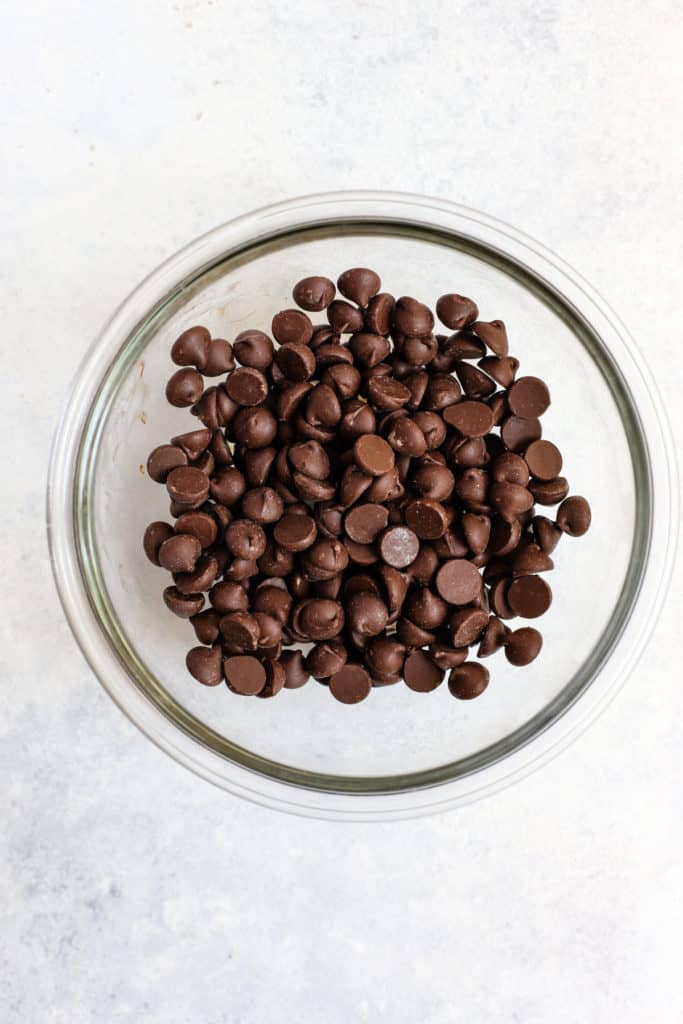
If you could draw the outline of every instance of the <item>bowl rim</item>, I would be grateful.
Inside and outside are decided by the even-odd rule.
[[[458,204],[419,195],[374,191],[350,191],[297,197],[261,208],[229,221],[196,238],[151,272],[118,307],[84,356],[65,401],[52,444],[47,493],[47,525],[51,564],[62,607],[74,636],[95,675],[118,706],[145,735],[182,764],[221,788],[266,806],[310,816],[350,820],[378,820],[428,814],[463,804],[495,791],[541,766],[573,740],[611,701],[642,653],[669,585],[675,557],[678,493],[675,451],[665,409],[647,369],[638,359],[636,345],[614,312],[589,283],[550,250],[508,224]],[[550,275],[567,303],[572,303],[604,343],[626,377],[641,423],[649,461],[651,495],[649,550],[627,622],[604,663],[578,699],[538,735],[496,763],[436,785],[406,789],[399,792],[349,793],[304,787],[247,768],[216,753],[178,728],[132,681],[104,635],[81,570],[75,538],[75,485],[81,438],[101,381],[121,345],[179,283],[231,250],[238,240],[252,245],[296,227],[336,223],[346,220],[392,222],[432,228],[464,238],[464,232],[528,269],[538,278]]]

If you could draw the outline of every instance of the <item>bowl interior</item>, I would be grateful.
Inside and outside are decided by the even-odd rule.
[[[75,515],[81,563],[95,611],[135,684],[184,731],[222,755],[267,775],[313,788],[366,793],[407,789],[455,778],[496,761],[533,738],[566,710],[584,691],[615,644],[629,614],[646,557],[650,495],[645,454],[638,419],[618,370],[590,326],[548,285],[500,253],[465,238],[401,224],[341,223],[292,232],[229,255],[186,280],[124,340],[91,410],[81,446]],[[543,420],[544,435],[560,446],[572,492],[587,496],[593,509],[593,529],[582,539],[563,538],[555,554],[552,607],[540,622],[545,647],[536,662],[524,669],[511,668],[501,653],[487,660],[492,682],[483,696],[472,703],[453,700],[444,684],[429,695],[414,694],[403,684],[377,689],[359,706],[343,707],[316,681],[269,701],[245,700],[221,688],[202,688],[185,672],[184,653],[196,642],[191,626],[168,613],[160,597],[168,575],[148,563],[141,551],[141,537],[149,520],[169,518],[165,488],[150,481],[143,469],[150,449],[198,423],[187,411],[170,408],[164,397],[165,382],[173,369],[168,352],[175,337],[191,324],[203,323],[215,334],[231,339],[247,326],[269,330],[273,313],[292,304],[291,287],[300,277],[317,272],[335,279],[344,268],[356,265],[374,266],[382,276],[383,288],[396,295],[412,294],[433,305],[440,294],[453,290],[476,298],[483,319],[503,318],[522,372],[541,376],[549,383],[553,402]]]

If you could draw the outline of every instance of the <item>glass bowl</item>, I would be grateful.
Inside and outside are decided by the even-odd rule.
[[[545,762],[602,710],[635,665],[663,599],[674,554],[677,492],[671,442],[662,407],[636,349],[613,313],[580,276],[536,242],[488,216],[439,200],[400,194],[353,192],[293,199],[235,219],[191,243],[149,276],[119,308],[89,351],[76,376],[54,440],[48,491],[48,531],[55,578],[69,623],[91,667],[115,702],[148,737],[188,768],[233,793],[282,810],[331,818],[377,820],[439,811],[484,795]],[[221,687],[204,689],[187,675],[183,656],[195,641],[191,626],[169,614],[160,597],[167,580],[142,554],[141,539],[147,522],[168,517],[167,493],[144,474],[147,452],[196,421],[164,400],[171,342],[181,331],[196,322],[229,339],[248,326],[268,329],[274,312],[291,304],[291,285],[310,272],[335,277],[353,265],[373,266],[381,275],[384,288],[396,295],[413,294],[433,305],[439,295],[452,290],[476,298],[483,319],[502,318],[523,371],[548,380],[553,402],[544,419],[544,434],[560,444],[572,492],[587,496],[593,508],[593,528],[582,540],[564,539],[556,551],[552,609],[543,619],[544,651],[530,667],[515,670],[500,653],[488,662],[492,684],[476,702],[455,701],[445,685],[424,696],[400,684],[380,689],[359,705],[343,706],[316,682],[268,701],[244,700]]]

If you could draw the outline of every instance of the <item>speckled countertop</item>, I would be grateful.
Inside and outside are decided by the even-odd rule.
[[[232,215],[292,194],[340,188],[393,188],[434,194],[485,210],[540,238],[588,277],[622,315],[658,381],[679,439],[683,438],[681,320],[683,113],[682,11],[677,2],[456,2],[273,3],[122,1],[116,4],[34,1],[10,12],[2,41],[6,104],[3,121],[2,264],[5,441],[0,450],[5,499],[0,525],[2,575],[0,927],[0,1019],[7,1024],[275,1024],[279,1021],[519,1024],[672,1024],[683,1019],[680,973],[683,831],[680,809],[683,727],[680,713],[683,593],[678,570],[667,606],[638,671],[598,723],[542,772],[482,803],[439,818],[373,827],[293,819],[229,798],[170,761],[130,725],[103,693],[71,639],[51,581],[43,521],[48,447],[60,403],[82,353],[110,311],[144,274],[184,242]]]

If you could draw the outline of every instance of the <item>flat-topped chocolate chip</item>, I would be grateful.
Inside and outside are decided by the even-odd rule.
[[[550,481],[558,477],[561,471],[563,462],[561,453],[553,443],[546,440],[538,440],[531,443],[525,452],[524,457],[531,474],[538,481]]]
[[[250,366],[246,366],[237,369],[231,373],[224,387],[229,397],[240,406],[256,406],[265,400],[268,394],[268,382],[262,371]]]
[[[479,401],[466,400],[447,407],[443,413],[443,418],[447,424],[454,427],[465,437],[480,437],[486,435],[491,429],[493,425],[493,415],[489,406]]]
[[[337,700],[346,704],[356,704],[363,700],[369,695],[371,688],[371,680],[369,674],[361,665],[348,663],[342,668],[333,674],[329,680],[330,691]]]
[[[407,567],[417,556],[419,549],[419,539],[413,530],[407,527],[398,525],[387,528],[381,536],[379,542],[379,550],[383,561],[394,568],[399,569]]]
[[[375,503],[366,503],[354,506],[347,514],[344,523],[347,535],[353,540],[362,544],[369,544],[375,541],[380,533],[388,526],[388,510],[382,505]]]
[[[438,571],[436,577],[436,588],[441,597],[451,605],[466,605],[472,602],[480,593],[482,584],[480,575],[476,567],[469,561],[463,558],[454,558],[445,562]]]
[[[371,476],[380,476],[388,472],[393,468],[395,460],[394,452],[387,441],[375,434],[362,434],[355,442],[353,451],[356,463],[363,472]]]
[[[279,545],[286,550],[294,552],[300,552],[306,550],[315,542],[317,535],[317,529],[316,524],[312,517],[308,515],[295,514],[287,513],[275,525],[273,533],[274,538]]]
[[[223,670],[227,685],[234,693],[247,696],[257,695],[264,687],[266,683],[266,671],[262,663],[255,657],[248,655],[235,655],[225,659],[223,663]]]
[[[550,395],[547,385],[539,378],[531,376],[526,376],[517,379],[508,392],[508,404],[511,411],[514,415],[527,419],[538,418],[546,411],[550,404]]]
[[[535,618],[544,614],[548,609],[552,601],[552,593],[548,583],[539,576],[533,575],[526,575],[512,581],[506,592],[506,600],[511,610],[516,614],[524,618]]]

